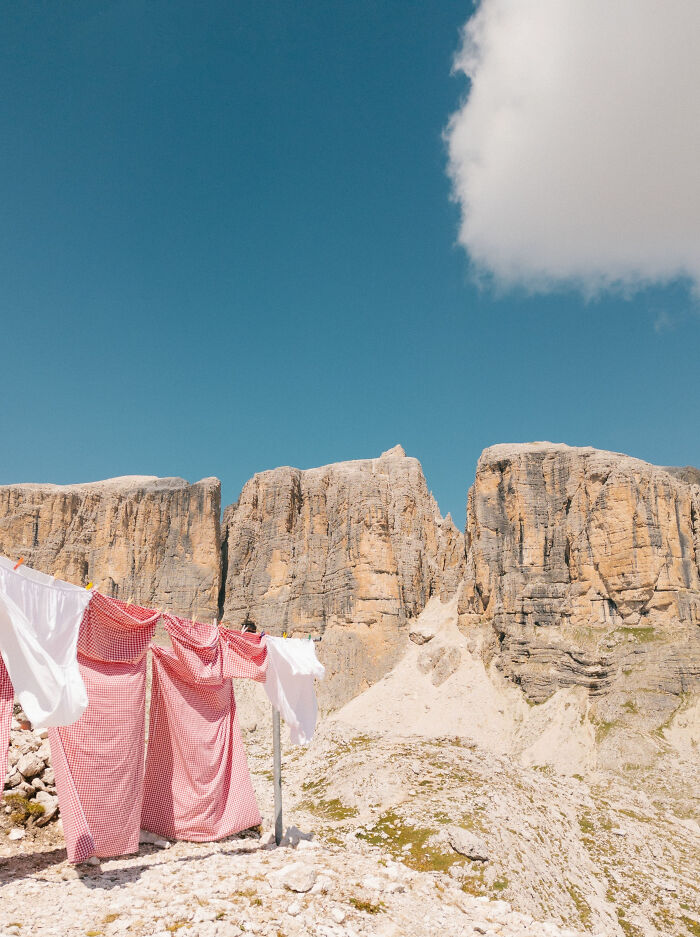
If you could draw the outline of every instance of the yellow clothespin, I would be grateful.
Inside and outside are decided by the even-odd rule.
[[[90,591],[93,587],[93,583],[91,582],[89,582],[85,587],[87,591]]]
[[[283,638],[287,638],[288,636],[286,631],[284,631],[283,634]]]

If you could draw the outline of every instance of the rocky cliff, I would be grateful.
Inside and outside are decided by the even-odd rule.
[[[210,477],[192,485],[178,478],[129,477],[94,483],[62,486],[29,484],[0,486],[0,554],[15,558],[24,557],[26,564],[79,585],[92,581],[103,593],[151,607],[162,607],[208,620],[217,616],[220,586],[220,482]]]
[[[443,519],[428,488],[419,462],[397,447],[374,459],[346,462],[304,471],[286,467],[258,474],[245,485],[238,503],[228,508],[224,516],[226,567],[224,619],[235,628],[248,616],[269,633],[323,634],[322,657],[330,673],[321,693],[325,701],[338,705],[385,674],[397,658],[406,621],[419,613],[432,595],[452,596],[464,574],[464,540],[449,517]]]
[[[693,470],[671,471],[615,453],[544,443],[494,446],[481,454],[474,484],[469,493],[466,531],[467,569],[460,607],[465,628],[486,621],[494,632],[489,653],[533,702],[541,702],[562,686],[582,685],[596,698],[600,724],[609,727],[624,719],[657,727],[678,707],[685,693],[700,686],[700,486],[693,484]]]
[[[181,479],[125,478],[85,485],[16,485],[0,487],[0,552],[77,583],[92,581],[105,593],[208,620],[219,613],[234,628],[250,617],[266,631],[323,634],[320,653],[330,673],[321,694],[324,705],[336,707],[385,675],[404,651],[408,627],[434,595],[446,600],[459,592],[459,626],[532,702],[540,703],[565,686],[583,687],[601,727],[629,723],[648,731],[662,725],[700,683],[700,487],[696,468],[661,468],[619,454],[546,443],[495,446],[483,452],[468,499],[466,537],[437,509],[418,462],[397,447],[374,459],[345,462],[308,470],[280,468],[257,475],[245,485],[238,503],[226,509],[221,538],[219,481],[210,478],[191,485]]]

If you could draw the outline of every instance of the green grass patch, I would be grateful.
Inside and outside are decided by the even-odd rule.
[[[367,914],[373,915],[382,912],[386,909],[384,903],[380,901],[375,903],[353,896],[348,899],[350,903],[357,910]]]
[[[344,804],[337,798],[329,800],[306,801],[299,805],[300,807],[325,819],[333,821],[342,821],[357,816],[358,812],[356,808]]]
[[[591,910],[590,906],[584,897],[582,892],[573,882],[566,880],[565,886],[575,906],[580,919],[584,926],[587,926],[591,918]]]
[[[484,880],[484,868],[481,866],[475,870],[469,869],[470,873],[461,884],[461,890],[467,894],[477,897],[482,896],[487,894],[488,890]]]
[[[352,753],[369,749],[374,744],[375,740],[370,736],[360,734],[347,741],[340,742],[336,748],[336,754],[341,755]]]
[[[609,734],[618,724],[616,720],[609,721],[593,719],[591,720],[595,727],[596,741],[599,742],[603,741]]]
[[[619,925],[626,937],[645,937],[639,930],[639,929],[626,920],[625,910],[621,908],[616,908],[616,911]]]
[[[654,628],[650,626],[635,627],[624,626],[615,630],[625,635],[630,635],[641,643],[647,643],[659,640],[659,638]]]
[[[11,808],[9,819],[14,826],[26,826],[32,819],[36,819],[45,813],[45,808],[40,804],[35,801],[28,800],[24,795],[17,793],[8,793],[4,799],[5,805]]]
[[[417,871],[448,871],[455,863],[464,864],[464,859],[454,852],[428,842],[436,831],[430,828],[414,826],[406,823],[392,810],[381,816],[372,828],[358,830],[357,837],[373,845],[378,846],[391,853],[392,856]]]
[[[310,792],[319,792],[327,786],[327,779],[323,777],[313,780],[308,780],[302,783],[302,790]]]

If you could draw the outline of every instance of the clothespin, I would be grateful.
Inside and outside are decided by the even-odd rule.
[[[91,582],[89,582],[85,587],[87,591],[90,591],[93,587],[93,583]]]
[[[283,636],[283,638],[287,638],[288,636],[286,630],[285,632],[284,630],[282,638]]]
[[[24,558],[20,557],[19,561],[14,565],[13,570],[17,570],[24,562]]]

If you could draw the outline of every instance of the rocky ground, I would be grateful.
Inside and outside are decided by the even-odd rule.
[[[164,937],[177,932],[178,937],[251,934],[270,935],[319,935],[323,937],[444,933],[450,935],[503,935],[525,937],[573,937],[575,932],[549,924],[534,923],[530,916],[514,912],[506,902],[468,896],[449,875],[416,871],[360,842],[336,845],[313,838],[276,848],[264,839],[229,840],[218,844],[176,844],[166,850],[144,845],[139,855],[76,868],[66,866],[62,849],[36,850],[3,863],[1,873],[0,933],[6,935],[128,935],[156,934]]]
[[[11,727],[7,775],[5,781],[4,801],[6,820],[9,824],[11,837],[19,836],[21,828],[31,819],[33,828],[45,826],[57,816],[59,807],[56,792],[54,771],[50,763],[50,749],[47,730],[33,733],[29,722],[19,704],[15,703]]]
[[[285,745],[283,762],[285,822],[291,831],[279,849],[270,840],[273,809],[270,707],[259,684],[238,683],[239,714],[263,821],[263,833],[215,844],[143,844],[140,854],[73,868],[67,864],[60,828],[38,801],[54,796],[46,743],[16,722],[12,735],[10,794],[34,806],[21,810],[11,801],[0,814],[0,933],[36,937],[177,934],[181,937],[251,933],[275,937],[328,937],[452,935],[506,937],[560,937],[578,933],[608,937],[700,937],[700,763],[698,759],[698,705],[688,698],[668,725],[638,741],[626,736],[627,751],[652,746],[656,755],[644,765],[628,761],[616,772],[601,768],[598,754],[613,738],[614,726],[591,720],[582,688],[562,689],[543,705],[531,707],[473,652],[454,626],[454,604],[430,607],[418,621],[407,652],[392,673],[321,723],[309,749]]]
[[[515,937],[561,937],[581,933],[627,937],[667,937],[700,934],[697,876],[700,867],[700,831],[693,817],[696,791],[679,796],[678,778],[666,775],[666,797],[656,777],[654,798],[613,777],[585,780],[516,765],[459,738],[403,739],[354,735],[334,719],[324,723],[309,750],[287,747],[284,758],[285,824],[292,824],[284,844],[276,849],[269,833],[272,821],[271,748],[265,719],[246,735],[251,768],[264,819],[264,834],[212,844],[177,843],[166,848],[144,843],[139,854],[73,868],[66,863],[59,823],[36,828],[30,819],[24,838],[0,844],[0,934],[43,937],[105,935],[238,935],[244,931],[273,937],[434,934]]]

